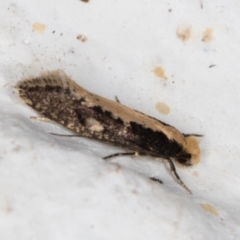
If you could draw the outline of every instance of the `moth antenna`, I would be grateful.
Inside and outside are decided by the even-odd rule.
[[[176,169],[171,159],[170,158],[166,158],[166,159],[169,163],[171,171],[174,175],[175,176],[177,181],[185,190],[191,194],[193,193],[190,191],[190,190],[184,183],[179,176],[176,171]]]
[[[79,135],[75,135],[71,134],[73,135],[67,134],[59,134],[50,132],[48,133],[55,136],[68,137],[82,137]]]
[[[204,135],[200,134],[184,134],[185,137],[193,136],[198,137],[204,137]]]

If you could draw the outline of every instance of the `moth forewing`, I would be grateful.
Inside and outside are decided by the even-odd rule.
[[[180,165],[189,166],[199,163],[200,151],[197,140],[194,135],[183,134],[175,128],[163,122],[127,107],[117,102],[105,98],[89,92],[78,85],[72,80],[61,70],[55,71],[44,73],[38,77],[26,79],[19,81],[15,87],[20,98],[27,104],[43,116],[60,124],[78,134],[79,136],[86,137],[102,141],[128,149],[140,155],[146,155],[158,158],[164,158],[170,163],[171,169],[179,182],[182,186],[186,186],[181,183],[171,159],[175,159]]]

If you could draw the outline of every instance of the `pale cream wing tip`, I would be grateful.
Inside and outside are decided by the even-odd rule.
[[[69,86],[73,84],[73,80],[70,79],[63,70],[55,70],[51,71],[47,71],[42,73],[38,76],[33,76],[23,79],[19,80],[15,86],[16,89],[27,87],[42,86],[42,87],[47,85],[52,86],[57,86],[66,87],[66,85]]]
[[[86,90],[82,88],[69,77],[68,76],[63,70],[55,70],[53,71],[49,71],[41,73],[39,76],[26,78],[21,80],[15,85],[15,89],[16,93],[19,97],[23,99],[24,94],[23,94],[27,89],[35,87],[55,87],[59,87],[63,89],[69,89],[74,96],[79,97],[79,92],[83,92],[87,93],[87,91]]]

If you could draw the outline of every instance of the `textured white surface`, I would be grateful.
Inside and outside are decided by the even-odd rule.
[[[224,1],[217,0],[209,1],[155,1],[90,0],[87,4],[77,0],[50,0],[33,1],[15,0],[11,1],[1,0],[0,5],[0,194],[0,239],[42,239],[46,240],[75,239],[199,239],[240,239],[240,233],[240,189],[240,160],[239,136],[240,126],[239,101],[240,74],[239,61],[240,56],[239,2],[234,0]],[[62,69],[82,86],[90,91],[111,99],[116,95],[123,104],[160,119],[176,127],[184,133],[201,133],[205,135],[200,141],[202,152],[201,162],[192,169],[178,169],[178,173],[186,184],[193,192],[192,196],[185,192],[174,180],[168,171],[168,165],[149,158],[119,158],[107,163],[100,158],[120,150],[113,147],[80,138],[63,138],[49,135],[48,132],[66,133],[64,129],[55,124],[29,120],[37,114],[20,102],[13,92],[13,87],[19,79],[54,69]],[[171,109],[168,115],[161,115],[154,106],[159,102],[164,102]],[[154,75],[155,67],[161,67],[164,71],[167,81]],[[149,180],[146,176],[153,176],[162,179],[165,184],[160,185]],[[78,34],[88,39],[84,42],[77,39]]]

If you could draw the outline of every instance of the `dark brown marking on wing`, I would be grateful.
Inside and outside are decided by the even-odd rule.
[[[122,119],[118,117],[114,117],[110,111],[106,111],[100,106],[87,107],[86,98],[76,98],[67,87],[64,89],[59,86],[47,86],[42,87],[38,86],[28,88],[26,87],[19,87],[24,91],[20,93],[23,98],[28,98],[31,102],[31,107],[46,117],[57,122],[82,136],[91,136],[100,140],[103,140],[124,146],[134,150],[144,149],[148,152],[155,154],[153,155],[175,156],[184,150],[182,148],[176,141],[170,139],[163,133],[159,131],[156,131],[134,122],[124,123]],[[90,118],[94,119],[102,125],[104,131],[91,131],[86,126],[86,121]],[[46,78],[44,82],[48,82]]]

